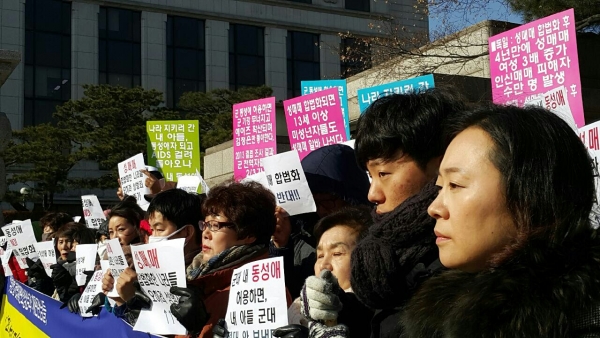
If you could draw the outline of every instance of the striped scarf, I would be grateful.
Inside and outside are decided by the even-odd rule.
[[[234,246],[225,250],[209,260],[208,262],[204,263],[203,260],[203,253],[201,252],[194,258],[191,264],[187,267],[186,272],[187,280],[193,280],[199,277],[233,266],[237,265],[249,259],[265,248],[265,244],[251,244],[249,245]]]

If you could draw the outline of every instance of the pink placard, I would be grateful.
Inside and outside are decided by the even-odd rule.
[[[276,154],[276,118],[275,97],[268,98],[241,103],[233,105],[233,127],[234,149],[234,176],[236,180],[240,180],[250,175],[263,171],[262,167],[260,163],[260,159]]]
[[[570,9],[532,22],[489,38],[490,71],[492,86],[493,102],[501,104],[513,104],[522,106],[532,98],[561,86],[565,87],[568,92],[568,99],[573,117],[578,127],[585,126],[578,61],[574,9]]]
[[[312,151],[321,147],[347,141],[338,89],[332,88],[326,90],[283,101],[290,142],[290,146],[298,152],[301,160]]]

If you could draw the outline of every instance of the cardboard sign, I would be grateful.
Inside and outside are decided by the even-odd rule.
[[[95,267],[96,258],[97,252],[97,244],[79,244],[75,247],[76,255],[76,276],[75,276],[78,286],[86,285],[85,284],[87,277],[84,272],[87,271],[93,271]]]
[[[284,106],[290,142],[290,146],[298,152],[301,160],[312,151],[328,145],[340,143],[347,141],[347,137],[344,125],[344,121],[337,88],[332,88],[323,91],[299,97],[284,101]]]
[[[262,159],[262,163],[266,176],[268,186],[275,196],[278,204],[286,210],[290,215],[294,215],[312,212],[316,212],[316,205],[301,165],[297,150],[287,152]]]
[[[402,94],[414,92],[418,92],[422,90],[426,90],[435,87],[434,78],[432,74],[389,83],[372,87],[360,89],[357,92],[358,103],[361,114],[366,110],[371,103],[382,97],[394,94]]]
[[[52,275],[52,269],[50,269],[50,266],[56,264],[57,260],[55,246],[55,238],[50,241],[40,242],[34,243],[35,249],[43,265],[47,275],[50,276]]]
[[[24,221],[16,221],[3,227],[2,230],[18,262],[21,269],[27,269],[28,267],[26,260],[27,257],[35,261],[39,258],[33,243],[37,243],[33,229],[31,220],[26,220]]]
[[[128,267],[126,258],[119,242],[118,237],[113,239],[105,241],[107,250],[108,262],[111,273],[115,281],[119,278],[120,274]],[[108,297],[119,297],[119,296],[116,290],[116,282],[112,291],[107,294]]]
[[[168,292],[172,286],[186,287],[185,267],[183,249],[185,239],[181,238],[142,245],[131,246],[135,268],[138,276],[138,281],[143,291],[152,301],[152,310],[142,310],[135,325],[133,330],[159,334],[186,334],[186,330],[172,314],[170,310],[170,305],[179,302],[179,297]]]
[[[102,286],[103,272],[104,271],[100,270],[95,271],[80,298],[78,302],[80,310],[80,316],[85,318],[86,317],[90,317],[94,316],[90,313],[86,313],[86,312],[92,304],[93,300],[98,293],[102,291]]]
[[[277,150],[276,133],[276,116],[275,97],[271,97],[263,99],[245,102],[233,105],[234,169],[234,176],[236,180],[240,180],[249,175],[254,174],[262,170],[259,159],[276,154]]]
[[[176,120],[174,121],[147,121],[148,149],[148,159],[149,165],[159,168],[167,181],[177,182],[180,176],[194,174],[196,170],[200,168],[200,140],[198,124],[198,120]]]
[[[494,103],[523,106],[529,97],[544,93],[561,86],[565,87],[568,92],[568,100],[575,122],[579,128],[585,125],[582,99],[575,26],[575,19],[573,9],[565,11],[528,23],[489,38],[490,70],[493,99]]]
[[[145,186],[145,182],[147,178],[140,170],[145,169],[143,154],[140,153],[124,161],[119,163],[118,167],[122,190],[123,190],[123,194],[133,196],[137,199],[137,204],[142,207],[146,206],[150,203],[144,199],[144,195],[150,193],[150,189]]]
[[[227,326],[230,337],[272,337],[271,330],[284,326],[288,324],[286,296],[283,263],[283,256],[252,262],[234,270],[232,278],[226,317]]]
[[[351,137],[350,131],[349,114],[347,94],[347,83],[346,79],[342,79],[338,80],[328,80],[306,81],[301,81],[302,95],[305,95],[321,91],[332,88],[338,88],[340,102],[341,102],[343,116],[347,139],[349,140]]]
[[[99,201],[96,195],[85,195],[81,197],[82,201],[83,213],[88,228],[94,229],[98,229],[102,223],[102,222],[106,221],[106,216],[105,216]]]

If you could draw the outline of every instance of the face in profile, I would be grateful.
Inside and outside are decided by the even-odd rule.
[[[255,237],[250,237],[242,239],[238,239],[238,235],[233,224],[224,214],[208,215],[201,230],[202,230],[202,250],[203,254],[202,258],[203,262],[208,262],[211,258],[216,256],[222,252],[234,246],[249,244],[255,241]]]
[[[441,163],[436,184],[441,188],[438,196],[428,209],[429,214],[436,219],[435,234],[441,262],[445,267],[470,272],[476,272],[485,269],[492,255],[499,252],[513,241],[516,235],[516,228],[505,200],[505,189],[501,174],[490,160],[494,144],[488,134],[479,128],[471,127],[458,134],[450,144]]]
[[[320,272],[325,269],[331,271],[333,275],[337,278],[340,286],[343,290],[347,290],[351,288],[350,280],[351,270],[351,253],[356,245],[357,237],[356,231],[347,226],[341,225],[337,225],[324,232],[320,238],[317,248],[317,260],[314,267],[315,275],[319,276]]]
[[[139,238],[138,232],[135,226],[131,224],[128,220],[122,217],[118,216],[112,216],[108,223],[108,227],[109,235],[110,239],[118,238],[119,242],[122,246],[131,244],[135,239]]]

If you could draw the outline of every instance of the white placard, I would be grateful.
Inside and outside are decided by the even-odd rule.
[[[276,198],[277,204],[285,209],[289,215],[294,215],[312,212],[316,212],[316,205],[301,164],[297,150],[293,150],[288,152],[283,153],[261,159],[262,165],[267,178],[268,185]]]
[[[56,264],[57,260],[55,246],[55,239],[49,240],[51,241],[39,242],[33,244],[43,265],[47,275],[50,276],[52,275],[52,269],[50,269],[50,266]]]
[[[124,195],[129,195],[135,197],[139,206],[146,206],[150,203],[143,196],[150,193],[150,189],[145,186],[145,182],[148,177],[139,170],[146,169],[142,152],[124,161],[119,163],[118,167],[120,180],[122,189]]]
[[[152,310],[142,310],[135,325],[133,330],[157,334],[186,334],[186,330],[172,314],[170,310],[170,305],[179,302],[179,297],[168,292],[172,286],[186,287],[186,281],[184,257],[183,250],[185,239],[181,238],[148,244],[131,246],[134,263],[139,283],[143,291],[152,301]]]
[[[96,195],[85,195],[81,197],[82,201],[83,215],[85,219],[87,227],[93,229],[98,229],[102,223],[102,222],[106,221],[106,216],[105,216],[100,203]]]
[[[210,190],[209,186],[208,185],[198,170],[196,170],[196,175],[200,178],[201,186],[202,188],[201,193],[208,194]]]
[[[78,286],[86,285],[85,284],[87,277],[84,272],[87,271],[93,271],[95,267],[96,258],[97,252],[97,244],[78,244],[75,249],[76,253],[76,279]]]
[[[113,290],[106,295],[109,297],[119,297],[119,296],[116,290],[116,282],[122,272],[128,267],[126,258],[123,251],[118,239],[117,238],[110,240],[106,240],[106,249],[108,258],[108,262],[110,270],[115,282],[114,285]]]
[[[198,193],[199,187],[201,187],[201,178],[198,176],[184,175],[186,176],[179,176],[177,184],[177,188],[185,191],[189,193]]]
[[[341,144],[351,147],[353,149],[355,149],[355,140],[353,140],[355,139],[351,140],[341,143]]]
[[[100,261],[101,269],[103,272],[103,276],[109,269],[109,261],[107,260],[102,260]],[[109,302],[109,304],[113,307],[114,307],[116,303],[110,296],[110,291],[107,298]],[[114,291],[114,288],[113,289]]]
[[[560,117],[561,117],[576,133],[578,129],[576,124],[570,107],[568,97],[569,99],[568,91],[564,86],[560,86],[547,92],[543,94],[542,101],[542,106],[547,109],[553,112]]]
[[[12,254],[12,248],[10,247],[10,243],[7,242],[7,240],[6,236],[0,236],[0,243],[4,243],[0,246],[0,260],[1,260],[5,276],[12,276],[12,271],[10,268],[9,263],[10,257]],[[6,245],[6,250],[3,249],[4,245],[5,243]]]
[[[241,180],[242,183],[252,181],[260,184],[265,188],[270,190],[270,187],[268,183],[266,174],[263,170],[259,172],[251,175],[247,175],[244,179]]]
[[[92,304],[93,300],[98,293],[102,291],[102,286],[103,272],[104,271],[100,270],[95,271],[80,298],[78,302],[79,303],[80,313],[81,317],[90,317],[94,316],[90,313],[86,313],[89,308]]]
[[[27,257],[37,262],[38,257],[33,244],[37,242],[34,233],[31,221],[29,220],[24,221],[16,221],[3,227],[2,230],[8,241],[18,262],[21,269],[27,269],[28,267],[26,260]]]
[[[276,257],[249,263],[233,271],[226,317],[227,327],[231,337],[271,337],[271,330],[288,324],[286,295],[283,262],[283,257]]]

